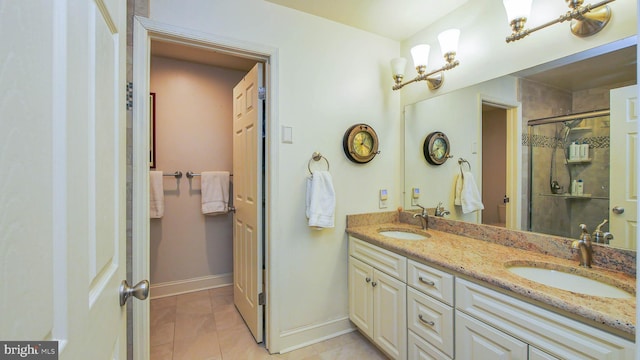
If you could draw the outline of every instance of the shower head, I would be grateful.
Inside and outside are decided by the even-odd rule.
[[[584,120],[582,119],[574,119],[576,120],[566,121],[563,122],[564,126],[570,129],[572,129],[578,125]]]

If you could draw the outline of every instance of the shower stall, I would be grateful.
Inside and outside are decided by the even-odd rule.
[[[529,187],[529,230],[554,235],[577,238],[580,233],[578,225],[582,223],[589,224],[590,228],[608,219],[609,206],[609,109],[528,121],[530,182]]]

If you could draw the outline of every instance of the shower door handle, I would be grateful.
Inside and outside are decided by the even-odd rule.
[[[619,215],[624,213],[624,208],[619,206],[616,206],[612,208],[612,212],[615,214]]]

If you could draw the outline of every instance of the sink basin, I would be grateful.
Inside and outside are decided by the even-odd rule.
[[[427,236],[423,234],[420,234],[412,232],[400,230],[382,230],[378,232],[381,234],[381,235],[397,239],[408,240],[423,240],[427,238]]]
[[[621,288],[611,284],[616,282],[612,279],[603,279],[603,281],[598,280],[579,274],[563,271],[563,267],[557,265],[551,264],[521,265],[511,265],[507,264],[507,269],[511,272],[519,276],[538,283],[564,290],[587,295],[603,297],[618,298],[631,298],[635,295]],[[564,270],[576,271],[576,269],[570,268]]]

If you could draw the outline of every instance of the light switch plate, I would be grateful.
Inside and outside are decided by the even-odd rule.
[[[292,136],[292,127],[286,126],[282,126],[282,143],[292,144],[293,143]]]
[[[379,192],[379,208],[381,209],[386,208],[389,206],[387,205],[388,199],[388,194],[387,189],[381,189]]]

